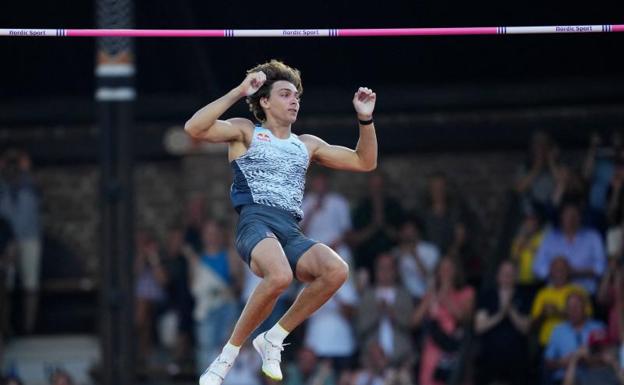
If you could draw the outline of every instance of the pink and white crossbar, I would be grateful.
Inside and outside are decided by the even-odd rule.
[[[196,29],[181,30],[177,29],[161,29],[157,30],[137,29],[27,29],[23,28],[7,29],[0,29],[0,36],[15,37],[207,37],[212,38],[245,37],[365,37],[398,36],[490,35],[519,34],[548,34],[624,32],[624,23],[614,25],[572,25],[550,26],[512,26],[490,27],[460,27],[438,28],[373,28],[351,29],[223,29],[219,30],[213,29],[206,30]]]

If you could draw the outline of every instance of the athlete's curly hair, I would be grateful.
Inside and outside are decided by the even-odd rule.
[[[247,74],[261,71],[265,73],[266,77],[266,81],[258,91],[251,95],[247,96],[246,101],[249,106],[250,110],[258,120],[263,123],[266,119],[266,115],[260,104],[260,99],[269,97],[273,84],[277,81],[284,80],[293,84],[301,96],[303,90],[300,71],[297,69],[289,66],[278,60],[273,59],[269,62],[265,63],[256,66],[248,70]]]

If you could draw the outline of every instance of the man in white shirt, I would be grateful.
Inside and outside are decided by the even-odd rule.
[[[347,232],[351,230],[351,221],[349,204],[345,198],[338,193],[330,191],[328,178],[325,173],[318,173],[311,179],[311,188],[304,197],[302,204],[302,209],[304,213],[304,218],[301,223],[301,227],[304,233],[309,237],[325,244],[332,248],[344,259],[349,259],[351,254],[350,250],[344,242],[344,237]]]
[[[339,371],[349,368],[352,357],[356,350],[356,343],[350,319],[357,305],[358,297],[352,280],[348,280],[328,302],[309,318],[305,336],[305,343],[318,357],[331,359],[335,369]],[[351,254],[350,250],[344,241],[344,237],[351,228],[350,212],[348,203],[343,196],[335,192],[329,191],[329,182],[326,173],[318,173],[311,179],[311,189],[304,197],[302,208],[304,212],[304,219],[301,224],[303,231],[307,236],[330,246],[349,264],[351,263]]]
[[[358,302],[358,297],[354,286],[349,279],[328,302],[327,302],[309,318],[305,335],[305,345],[311,349],[318,357],[330,359],[337,373],[351,368],[357,346],[351,321]]]

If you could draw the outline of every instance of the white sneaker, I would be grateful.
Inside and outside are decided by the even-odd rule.
[[[199,378],[199,385],[221,385],[225,377],[229,371],[233,364],[222,359],[219,355],[210,365]]]
[[[281,353],[284,349],[283,345],[275,345],[266,338],[266,332],[257,336],[252,343],[255,349],[260,355],[262,359],[262,370],[265,375],[271,379],[279,381],[283,378],[280,366],[281,360]]]

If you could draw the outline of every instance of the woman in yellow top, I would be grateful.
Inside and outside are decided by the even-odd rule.
[[[552,262],[550,266],[550,283],[546,286],[539,290],[532,306],[531,315],[533,327],[539,330],[539,342],[541,346],[545,346],[548,342],[554,328],[565,319],[565,307],[568,296],[572,293],[580,293],[588,298],[588,294],[583,287],[570,283],[570,269],[567,260],[563,257],[556,257]],[[591,316],[592,310],[590,301],[586,301],[587,305],[586,309],[586,313]]]
[[[542,242],[544,235],[540,219],[535,213],[528,213],[525,217],[518,233],[513,240],[511,252],[511,257],[518,269],[518,284],[527,286],[534,285],[538,282],[534,275],[532,268],[534,258]]]

